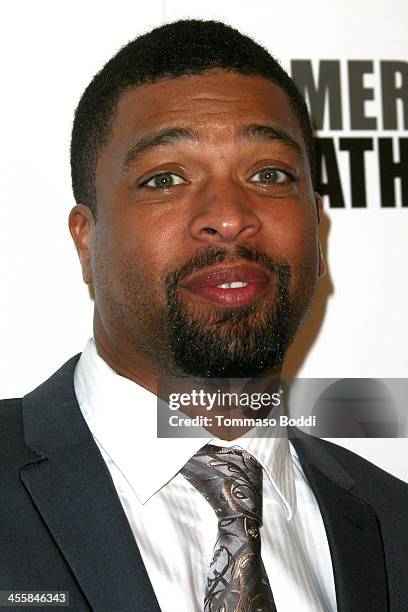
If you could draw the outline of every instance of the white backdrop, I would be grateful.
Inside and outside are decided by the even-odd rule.
[[[340,68],[343,112],[343,130],[333,130],[326,114],[320,135],[329,138],[357,137],[371,139],[373,150],[365,153],[366,169],[367,208],[351,208],[348,152],[337,153],[346,207],[333,209],[326,197],[322,236],[329,272],[320,287],[314,311],[289,355],[285,373],[307,377],[408,377],[408,284],[408,201],[403,208],[400,183],[395,181],[396,207],[382,208],[379,194],[378,137],[393,138],[395,163],[398,159],[398,139],[408,137],[408,125],[404,125],[402,100],[396,103],[397,130],[383,129],[380,61],[407,59],[408,44],[406,34],[408,6],[404,0],[360,0],[356,3],[293,0],[288,7],[274,0],[252,0],[248,4],[209,0],[202,4],[181,0],[149,0],[148,9],[133,1],[54,2],[47,0],[27,1],[3,4],[0,25],[1,66],[0,239],[1,316],[0,321],[0,397],[19,396],[36,386],[73,354],[81,351],[92,330],[92,305],[81,279],[79,263],[67,229],[67,215],[73,203],[69,171],[69,142],[73,111],[83,90],[93,75],[120,46],[153,26],[182,17],[220,18],[264,44],[289,70],[293,60],[309,60],[317,76],[320,60],[338,60]],[[408,440],[355,440],[338,440],[408,482]],[[366,90],[363,114],[377,119],[375,129],[350,130],[348,60],[365,60],[372,63],[360,83]],[[401,75],[395,76],[395,86],[401,86]]]

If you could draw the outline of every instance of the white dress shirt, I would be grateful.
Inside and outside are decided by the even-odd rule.
[[[263,467],[263,525],[261,529],[262,557],[269,579],[278,612],[333,612],[337,609],[332,564],[325,530],[315,497],[304,475],[295,451],[286,438],[259,438],[243,436],[229,443],[218,439],[202,438],[163,439],[156,436],[156,396],[132,381],[119,375],[98,355],[94,341],[89,339],[75,369],[74,384],[80,408],[109,469],[119,497],[129,522],[162,612],[202,612],[206,579],[217,535],[217,518],[209,503],[178,471],[206,443],[239,447],[254,456]]]

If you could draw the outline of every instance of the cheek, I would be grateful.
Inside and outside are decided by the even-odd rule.
[[[287,211],[274,215],[273,221],[269,226],[268,237],[269,235],[267,252],[290,264],[292,270],[293,284],[297,286],[303,283],[306,277],[312,281],[316,275],[317,278],[318,266],[317,225],[317,219],[310,213],[310,208],[306,208],[299,210],[298,204],[291,215]]]
[[[309,205],[300,207],[298,203],[292,210],[283,210],[274,214],[269,223],[269,233],[271,240],[271,244],[281,252],[282,256],[286,256],[288,260],[295,261],[299,259],[310,259],[315,253],[317,242],[317,220],[310,210]]]
[[[95,247],[95,259],[97,276],[100,282],[105,282],[110,284],[112,290],[118,297],[122,294],[140,290],[154,302],[160,304],[165,303],[165,296],[164,285],[167,274],[177,268],[177,262],[182,261],[179,250],[181,243],[177,228],[167,219],[162,216],[149,214],[142,210],[130,211],[116,218],[112,215],[98,220]]]

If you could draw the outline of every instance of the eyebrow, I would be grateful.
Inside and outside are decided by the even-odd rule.
[[[130,148],[125,157],[122,167],[124,171],[128,170],[131,164],[138,160],[148,152],[159,147],[183,143],[199,143],[201,139],[199,135],[191,129],[182,127],[175,127],[161,130],[157,132],[148,133],[143,136]],[[256,140],[265,142],[280,141],[284,143],[298,155],[300,159],[304,158],[303,148],[300,143],[285,130],[277,127],[259,124],[249,124],[238,131],[235,137],[242,140]]]
[[[251,124],[242,128],[238,133],[238,137],[245,140],[255,140],[267,142],[277,140],[282,142],[290,148],[303,160],[304,156],[303,148],[299,142],[285,130],[277,127],[259,124]]]
[[[199,136],[190,129],[179,127],[181,128],[170,128],[151,133],[146,134],[133,145],[127,153],[124,160],[123,165],[124,170],[128,169],[131,164],[139,159],[148,152],[158,147],[183,143],[195,143],[199,142]]]

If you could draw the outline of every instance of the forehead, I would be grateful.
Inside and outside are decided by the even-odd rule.
[[[164,79],[154,83],[134,87],[126,91],[119,100],[113,119],[109,140],[101,154],[98,165],[104,166],[107,159],[119,161],[121,156],[135,141],[146,134],[172,127],[190,128],[200,135],[200,139],[204,141],[218,140],[225,141],[229,140],[245,125],[257,123],[264,124],[283,129],[305,149],[303,135],[288,96],[280,87],[266,78],[255,76],[248,76],[222,70],[216,70],[199,75],[188,75],[171,79]]]

